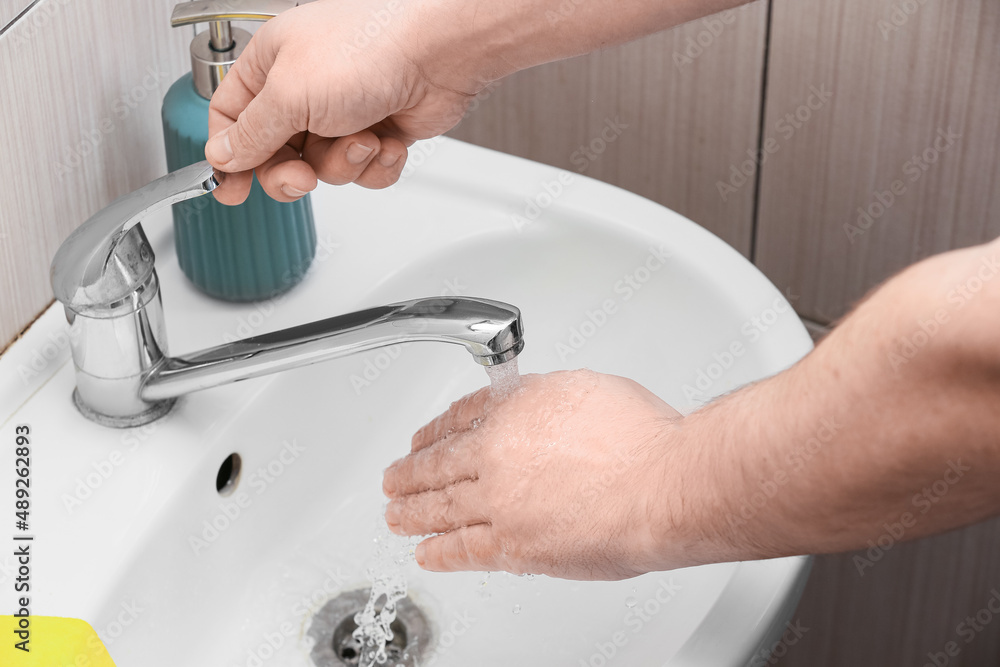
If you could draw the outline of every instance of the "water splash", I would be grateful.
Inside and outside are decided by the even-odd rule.
[[[417,539],[397,536],[390,532],[383,522],[375,539],[375,553],[365,573],[371,583],[371,592],[365,607],[355,615],[354,620],[357,626],[352,635],[362,648],[359,663],[360,667],[368,667],[385,664],[388,659],[386,644],[392,641],[394,634],[390,626],[395,621],[397,603],[407,595],[407,581],[404,569],[406,565],[414,560],[414,552]]]
[[[521,386],[521,378],[518,366],[517,356],[509,361],[498,365],[485,367],[486,372],[490,379],[492,396],[495,400],[502,400],[510,395]]]

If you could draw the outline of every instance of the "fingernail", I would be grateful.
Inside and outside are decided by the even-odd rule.
[[[415,558],[418,564],[423,567],[425,563],[426,548],[425,544],[422,542],[418,544],[415,550]]]
[[[387,168],[391,167],[397,163],[399,159],[399,155],[387,153],[382,153],[379,157],[379,161],[382,166]]]
[[[353,164],[361,164],[370,156],[374,149],[356,142],[351,144],[347,150],[346,155],[349,162]]]
[[[212,139],[209,144],[210,151],[215,159],[214,161],[219,164],[224,165],[233,160],[234,156],[229,136],[227,131],[223,131]]]
[[[281,186],[281,191],[287,196],[293,198],[299,198],[308,193],[298,189],[287,184]]]

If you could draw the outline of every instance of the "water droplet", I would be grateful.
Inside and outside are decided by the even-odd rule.
[[[514,614],[520,614],[521,610],[521,606],[519,604],[515,604],[513,607],[512,612]]]
[[[633,608],[638,604],[638,600],[632,596],[628,596],[625,601],[626,607]]]

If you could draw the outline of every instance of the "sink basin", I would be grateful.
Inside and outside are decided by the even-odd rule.
[[[486,384],[487,376],[462,347],[422,342],[392,347],[187,396],[164,419],[139,428],[113,431],[79,416],[70,399],[74,384],[61,307],[51,307],[0,360],[0,438],[12,443],[15,424],[32,425],[32,532],[36,537],[34,614],[82,618],[96,629],[119,667],[311,665],[308,633],[314,614],[331,598],[367,586],[366,568],[383,540],[381,470],[408,451],[410,435],[459,396]],[[151,217],[143,225],[157,255],[171,353],[178,354],[360,308],[431,295],[469,295],[505,301],[522,308],[526,333],[521,372],[587,367],[636,379],[683,412],[793,364],[811,349],[810,338],[782,295],[744,258],[699,226],[647,200],[588,178],[443,138],[416,146],[401,183],[386,191],[322,187],[314,196],[320,250],[309,276],[290,293],[260,304],[224,304],[203,296],[187,283],[177,267],[168,213]],[[765,654],[790,620],[810,567],[808,557],[691,568],[608,584],[482,573],[433,574],[405,564],[410,600],[427,619],[423,665],[744,665]],[[12,558],[0,559],[0,585],[8,596]],[[11,468],[0,467],[0,489],[14,488]],[[226,463],[239,456],[239,475]]]

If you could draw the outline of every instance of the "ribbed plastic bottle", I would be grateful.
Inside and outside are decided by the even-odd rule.
[[[175,239],[179,263],[186,276],[200,289],[211,296],[230,301],[254,301],[267,299],[286,291],[301,281],[311,265],[316,249],[316,234],[309,195],[291,203],[278,203],[265,193],[255,177],[248,200],[237,206],[224,206],[210,197],[201,197],[173,205]],[[226,72],[252,37],[246,31],[230,27],[229,20],[265,20],[279,9],[295,6],[295,2],[282,3],[275,0],[211,0],[176,5],[171,21],[173,27],[208,21],[210,29],[197,34],[191,44],[192,71],[174,83],[165,96],[162,108],[162,118],[168,170],[173,171],[203,159],[208,136],[209,100]]]

